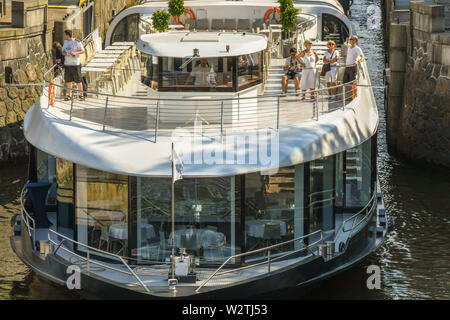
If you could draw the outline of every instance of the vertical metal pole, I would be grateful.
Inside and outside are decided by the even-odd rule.
[[[171,149],[172,159],[172,177],[171,192],[172,194],[171,199],[171,203],[172,209],[171,207],[172,219],[172,279],[175,279],[175,259],[174,255],[175,249],[174,251],[175,243],[175,237],[174,218],[175,218],[174,211],[174,169],[175,171],[174,164],[174,145],[173,141],[171,145],[172,151]]]
[[[223,119],[224,107],[224,103],[222,99],[221,104],[221,136],[223,139]]]
[[[158,133],[159,125],[159,99],[157,102],[156,116],[155,125],[155,141],[156,143]]]
[[[270,257],[270,249],[268,249],[268,272],[269,274],[271,270],[270,269],[270,260],[271,262]]]
[[[108,102],[108,97],[109,99],[108,95],[106,98],[105,107],[104,116],[103,127],[103,131],[105,131],[106,121],[107,112]]]
[[[74,100],[74,96],[72,93],[71,99],[71,103],[70,114],[69,120],[70,122],[72,118],[73,104]]]
[[[342,110],[345,111],[346,95],[346,87],[344,83],[343,87],[343,91],[342,89],[343,95],[343,105]]]
[[[90,252],[88,247],[87,250],[87,271],[90,272]]]
[[[279,120],[280,116],[279,118],[280,114],[279,115],[280,111],[280,96],[278,96],[277,99],[277,131],[279,131]]]
[[[319,118],[318,105],[318,91],[316,91],[315,94],[315,108],[316,116],[316,120],[317,122]]]

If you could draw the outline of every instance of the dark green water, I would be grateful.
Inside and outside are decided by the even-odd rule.
[[[306,290],[306,298],[317,299],[450,299],[450,182],[449,173],[410,165],[388,154],[385,137],[384,94],[382,89],[376,89],[375,94],[380,114],[380,122],[378,138],[378,168],[381,185],[388,214],[395,220],[394,228],[380,250],[359,265],[343,273]],[[79,299],[78,294],[40,279],[19,261],[10,248],[9,241],[10,229],[9,220],[12,215],[19,212],[19,194],[26,177],[26,164],[20,163],[0,170],[0,299]],[[384,40],[379,20],[367,18],[371,12],[370,5],[379,6],[379,0],[358,0],[352,7],[353,16],[352,20],[360,38],[359,44],[367,56],[371,79],[374,85],[383,85],[384,53]],[[373,264],[380,266],[382,274],[381,290],[370,290],[366,288],[367,267]],[[367,25],[367,21],[374,22],[374,29]],[[291,292],[285,298],[293,298],[296,294]]]

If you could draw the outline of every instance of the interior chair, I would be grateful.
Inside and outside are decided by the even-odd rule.
[[[226,31],[233,31],[237,29],[236,26],[236,20],[234,19],[225,19],[224,22],[224,26],[223,26]]]
[[[218,227],[210,225],[208,225],[207,224],[206,229],[209,230],[216,232],[218,231]]]
[[[106,251],[108,251],[109,253],[110,247],[110,241],[109,234],[109,230],[107,226],[100,226],[101,233],[98,245],[98,249],[101,249],[102,246],[105,242],[107,245]]]
[[[212,19],[211,26],[211,30],[218,31],[223,30],[224,26],[223,24],[223,20],[221,19]]]
[[[237,26],[238,31],[247,31],[247,33],[250,29],[250,20],[248,19],[238,19],[238,28]]]
[[[209,28],[209,24],[208,19],[198,19],[196,22],[196,28],[199,30],[207,30]]]
[[[189,251],[194,253],[194,255],[198,257],[199,249],[198,245],[197,244],[197,238],[196,234],[191,234],[193,235],[181,235],[180,240],[180,246],[181,248],[185,248],[187,252]]]
[[[281,239],[281,235],[280,224],[278,223],[273,222],[269,222],[265,224],[264,225],[264,232],[263,237],[265,246],[269,246],[274,244]]]

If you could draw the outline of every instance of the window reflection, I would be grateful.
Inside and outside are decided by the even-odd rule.
[[[57,210],[57,231],[71,238],[73,237],[74,217],[73,195],[74,191],[73,168],[73,163],[59,158],[56,158],[56,176],[57,186],[56,190]]]
[[[263,64],[262,59],[262,52],[259,52],[250,54],[237,57],[237,76],[238,88],[241,89],[260,82],[262,75],[262,68]]]
[[[52,183],[52,185],[49,189],[48,193],[47,202],[46,200],[47,205],[56,205],[56,161],[55,157],[44,152],[38,149],[37,148],[36,160],[37,176],[38,182],[43,182]]]
[[[119,22],[115,28],[111,39],[111,43],[118,42],[136,42],[138,38],[138,26],[139,14],[134,14],[126,17]]]
[[[334,156],[318,159],[310,162],[310,172],[309,181],[310,185],[309,204],[309,232],[313,232],[317,230],[322,230],[325,232],[334,230],[334,196],[335,192],[334,187]]]
[[[370,198],[371,194],[371,140],[368,140],[359,146],[346,151],[346,207],[358,207],[366,205]]]
[[[77,233],[78,241],[103,250],[127,256],[128,234],[128,177],[121,175],[105,172],[82,166],[77,164],[76,173],[76,213]],[[84,250],[81,246],[78,250]]]
[[[302,236],[304,227],[303,208],[303,186],[304,174],[303,165],[297,165],[297,166],[285,168],[280,168],[277,174],[269,176],[258,173],[247,174],[245,182],[245,202],[246,206],[245,229],[246,234],[245,241],[247,251],[251,251],[263,247],[290,240]],[[275,255],[290,251],[302,247],[300,242],[293,243],[291,242],[278,248],[271,253]],[[258,254],[247,257],[247,261],[263,257],[268,253],[262,252]]]
[[[175,185],[175,249],[185,248],[188,253],[200,258],[200,264],[217,264],[222,263],[230,256],[240,251],[236,244],[236,224],[239,220],[239,210],[236,210],[236,189],[235,177],[221,177],[217,178],[189,178],[177,181]],[[170,256],[172,248],[171,197],[171,180],[166,178],[137,178],[137,196],[135,200],[137,208],[137,255],[140,260],[156,260],[163,261]]]

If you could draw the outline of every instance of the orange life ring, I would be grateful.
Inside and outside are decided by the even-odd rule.
[[[265,21],[269,20],[271,15],[275,15],[275,13],[278,13],[280,16],[281,19],[280,8],[281,7],[272,7],[267,10],[264,15],[264,22],[267,22]],[[281,20],[279,19],[275,19],[277,23]]]
[[[352,91],[353,95],[353,99],[355,99],[357,95],[357,83],[355,80],[353,83],[353,89]]]
[[[189,16],[191,20],[195,20],[196,18],[194,12],[188,7],[185,8],[185,14],[186,12]],[[175,16],[174,18],[176,23],[179,24],[183,25],[184,27],[184,23],[181,21],[179,16]]]

